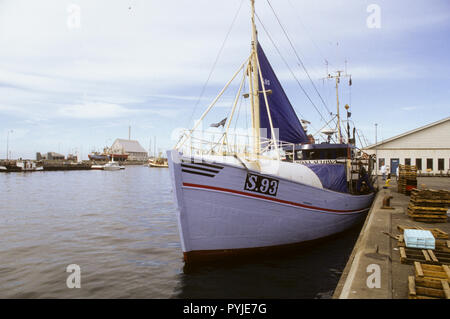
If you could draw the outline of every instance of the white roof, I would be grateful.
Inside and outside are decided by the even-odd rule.
[[[372,144],[362,149],[366,150],[371,149],[379,146],[393,141],[414,133],[416,133],[443,123],[450,121],[450,117],[447,117],[443,119],[429,124],[415,129],[404,133],[385,140],[381,141],[376,144]]]

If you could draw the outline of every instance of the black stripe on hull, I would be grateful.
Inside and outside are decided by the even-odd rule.
[[[182,167],[188,168],[195,169],[203,171],[215,173],[219,173],[219,171],[218,170],[214,170],[202,167],[195,166],[193,165],[181,164]]]
[[[193,174],[209,177],[215,177],[215,175],[211,174],[204,173],[195,171],[188,170],[186,169],[182,169],[182,173],[183,172],[191,174]]]
[[[214,164],[210,164],[202,162],[194,161],[195,160],[187,161],[182,160],[183,163],[189,163],[198,165],[202,166],[211,167],[209,168],[221,169],[219,170],[223,169],[223,166],[216,165]]]

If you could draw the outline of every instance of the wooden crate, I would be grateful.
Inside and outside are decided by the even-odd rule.
[[[415,189],[411,191],[411,197],[408,209],[408,214],[412,219],[416,221],[436,223],[447,222],[448,217],[447,215],[447,211],[450,201],[450,192],[445,190],[435,190],[429,189],[421,190]]]
[[[446,213],[447,213],[447,209],[443,210],[439,208],[431,207],[413,207],[409,206],[407,210],[408,212],[408,216],[412,218],[413,220],[422,222],[431,223],[443,223],[447,222],[448,217]]]
[[[417,188],[417,170],[416,166],[403,165],[399,165],[399,174],[397,182],[398,187],[397,189],[399,193],[404,193],[402,194],[410,195],[410,192],[412,188]]]
[[[417,261],[423,263],[430,264],[439,265],[443,264],[450,265],[450,252],[436,250],[424,249],[409,248],[405,247],[399,247],[400,255],[400,259],[401,263],[407,264],[411,264]]]
[[[446,190],[442,190],[424,189],[422,190],[416,189],[412,191],[412,198],[428,199],[435,200],[450,200],[450,191]]]
[[[409,294],[409,299],[427,299],[431,298],[450,299],[450,290],[449,286],[450,280],[450,268],[446,265],[437,266],[433,265],[423,264],[419,262],[414,262],[415,276],[408,276]]]

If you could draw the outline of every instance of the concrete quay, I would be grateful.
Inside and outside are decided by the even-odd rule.
[[[438,228],[450,234],[450,223],[425,223],[415,221],[408,217],[407,212],[410,197],[397,192],[397,186],[395,179],[386,190],[381,187],[385,184],[380,181],[380,190],[373,203],[351,255],[343,272],[333,295],[333,299],[408,299],[408,276],[414,275],[414,269],[412,265],[401,263],[399,250],[397,246],[397,240],[386,234],[399,235],[398,225],[409,226],[418,226],[426,228]],[[445,189],[450,190],[450,177],[418,177],[418,188]],[[390,205],[393,209],[382,209],[383,199],[387,196],[391,196]],[[380,276],[379,285],[374,285],[373,277],[377,272]]]

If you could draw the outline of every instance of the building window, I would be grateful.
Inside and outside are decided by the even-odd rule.
[[[417,170],[422,170],[422,159],[420,158],[416,158],[416,164]]]
[[[444,169],[444,159],[438,159],[438,169],[439,171],[443,171]]]
[[[433,159],[428,158],[427,161],[427,171],[428,169],[433,170]]]
[[[385,163],[385,159],[384,158],[380,158],[379,161],[379,167],[377,168],[381,169],[381,168]]]
[[[411,164],[411,158],[405,158],[405,165],[406,165],[410,166]]]

